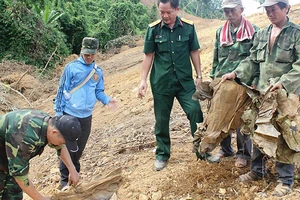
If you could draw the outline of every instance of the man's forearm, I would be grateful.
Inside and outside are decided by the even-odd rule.
[[[15,178],[16,181],[23,191],[28,195],[34,200],[38,200],[43,198],[43,196],[34,188],[33,184],[29,179],[29,186],[26,186],[24,183],[24,181],[17,178]]]
[[[62,147],[61,151],[60,158],[66,166],[67,167],[69,171],[75,170],[76,172],[75,166],[74,166],[68,151],[65,145],[64,147]]]
[[[146,80],[152,64],[154,56],[154,53],[148,53],[144,55],[144,58],[142,64],[142,70],[141,75],[142,80]]]
[[[202,77],[201,66],[201,61],[200,59],[199,50],[194,50],[190,52],[191,59],[194,66],[194,68],[196,72],[196,76],[198,76]]]

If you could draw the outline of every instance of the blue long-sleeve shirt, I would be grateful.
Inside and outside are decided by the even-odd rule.
[[[83,86],[73,93],[69,94],[70,91],[84,81],[94,67],[95,65],[95,61],[91,64],[87,65],[84,60],[81,55],[81,57],[67,64],[61,76],[60,81],[55,100],[54,109],[57,116],[65,112],[71,115],[79,118],[83,118],[87,117],[91,115],[97,100],[101,101],[106,106],[110,101],[110,97],[104,93],[104,83],[102,70],[97,66],[94,74]]]

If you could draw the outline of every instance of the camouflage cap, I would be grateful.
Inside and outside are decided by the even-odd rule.
[[[89,37],[85,37],[84,39],[83,37],[82,43],[81,54],[96,54],[99,46],[99,41],[98,39]]]
[[[222,3],[222,8],[233,8],[239,5],[242,6],[243,6],[242,1],[243,0],[223,0]]]
[[[68,115],[60,115],[62,116],[57,116],[53,118],[55,126],[65,139],[67,148],[72,152],[77,152],[79,148],[78,149],[77,141],[80,137],[82,133],[81,126],[79,120],[75,117]]]
[[[260,7],[266,7],[274,5],[280,2],[284,3],[288,5],[289,5],[289,0],[266,0],[264,3],[259,6]]]

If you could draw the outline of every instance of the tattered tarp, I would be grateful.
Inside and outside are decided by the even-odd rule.
[[[299,96],[294,94],[287,95],[286,91],[283,89],[272,92],[267,93],[261,100],[261,104],[259,110],[257,119],[255,122],[256,127],[252,139],[254,144],[264,153],[270,157],[272,157],[279,161],[283,163],[294,163],[300,161],[300,129],[299,131],[300,123],[300,109]]]
[[[213,91],[213,97],[210,101],[210,106],[207,114],[203,123],[198,124],[198,129],[194,137],[194,145],[201,140],[200,149],[200,153],[210,152],[226,137],[233,131],[240,127],[242,123],[241,116],[246,109],[251,103],[251,99],[246,92],[246,88],[232,81],[226,81],[222,84],[220,78],[214,80],[208,85]],[[198,89],[193,96],[197,97],[200,92]]]
[[[200,154],[212,151],[221,141],[237,128],[241,126],[241,132],[251,135],[253,143],[266,155],[274,158],[278,161],[285,163],[294,163],[300,161],[300,109],[299,96],[294,94],[287,94],[284,89],[271,92],[268,90],[263,93],[245,86],[240,85],[232,81],[226,81],[220,84],[220,79],[215,79],[209,85],[213,92],[213,97],[210,101],[210,106],[204,122],[198,125],[198,129],[195,134],[194,139],[194,152],[200,150]],[[198,96],[199,91],[195,91],[194,97]]]
[[[117,200],[118,198],[116,194],[117,191],[120,183],[122,179],[122,169],[118,168],[103,177],[94,177],[93,180],[80,183],[79,185],[75,187],[71,187],[66,191],[60,192],[52,196],[51,199],[56,200],[111,200]]]

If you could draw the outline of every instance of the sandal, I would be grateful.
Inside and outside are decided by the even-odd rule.
[[[257,181],[262,179],[263,178],[255,173],[256,172],[251,171],[247,173],[239,176],[239,181],[242,182],[248,182]]]
[[[235,162],[235,166],[239,168],[243,168],[247,166],[247,160],[244,159],[239,157],[240,158],[237,158]]]
[[[273,192],[272,191],[272,196],[274,196],[281,197],[286,195],[292,192],[291,186],[285,184],[284,185],[281,181],[275,188]]]

